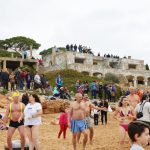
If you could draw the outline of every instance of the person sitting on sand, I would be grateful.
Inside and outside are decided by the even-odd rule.
[[[120,135],[119,140],[120,138],[119,146],[120,144],[119,150],[123,150],[124,149],[123,145],[124,146],[125,137],[126,133],[128,130],[128,124],[136,118],[136,115],[132,106],[129,106],[129,102],[127,97],[123,96],[120,101],[118,107],[114,113],[114,118],[118,120],[119,122],[119,129]]]

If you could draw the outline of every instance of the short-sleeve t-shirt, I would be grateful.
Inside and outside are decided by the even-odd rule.
[[[132,150],[144,150],[141,146],[137,144],[133,144],[131,148],[129,149]]]
[[[24,125],[40,125],[41,123],[41,117],[40,116],[38,117],[32,118],[30,117],[33,117],[31,116],[35,114],[40,110],[42,110],[42,107],[40,103],[35,102],[34,104],[28,103],[25,108],[24,111],[24,117],[25,115],[24,120]],[[31,118],[31,119],[28,119],[30,118]]]

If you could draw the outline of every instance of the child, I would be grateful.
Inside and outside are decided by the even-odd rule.
[[[59,118],[59,120],[60,130],[58,134],[58,137],[59,139],[63,131],[63,137],[65,140],[66,136],[66,132],[68,125],[68,119],[67,108],[68,108],[67,106],[65,110],[65,107],[64,109],[62,108],[61,110],[62,112]]]
[[[128,134],[132,142],[133,143],[131,148],[129,149],[132,150],[144,150],[142,146],[147,145],[148,143],[148,141],[150,137],[149,132],[150,128],[148,124],[138,121],[133,121],[135,122],[131,122],[129,125],[128,130]]]
[[[96,109],[93,109],[94,117],[94,125],[98,125],[99,113],[100,112]],[[96,100],[94,103],[95,107],[96,106],[98,105]]]

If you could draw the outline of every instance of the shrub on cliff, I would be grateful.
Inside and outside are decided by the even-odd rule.
[[[104,79],[106,82],[107,83],[119,83],[119,77],[114,74],[110,73],[107,73],[104,78]]]

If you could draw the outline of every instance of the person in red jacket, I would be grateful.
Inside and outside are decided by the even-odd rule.
[[[58,138],[60,138],[60,137],[63,132],[63,136],[64,140],[66,137],[66,133],[68,126],[68,107],[65,108],[67,109],[61,109],[62,113],[60,115],[59,120],[60,130],[58,134]]]

